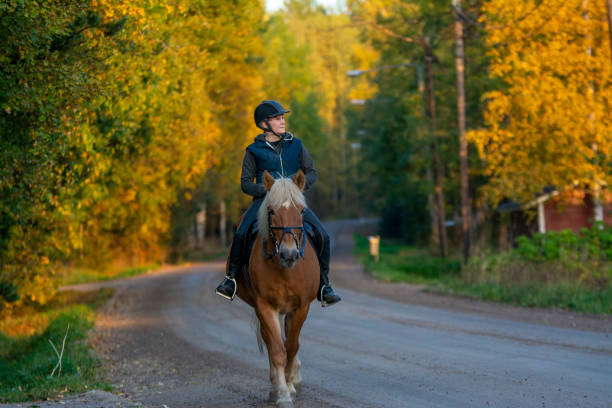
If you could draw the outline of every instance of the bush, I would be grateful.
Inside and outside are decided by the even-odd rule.
[[[539,233],[530,238],[524,236],[517,239],[518,247],[506,253],[494,253],[472,258],[463,271],[461,281],[454,283],[453,289],[461,293],[474,295],[497,301],[505,301],[528,306],[555,306],[574,310],[598,313],[612,313],[612,227],[597,223],[590,229],[583,228],[578,234],[570,231]]]
[[[599,222],[589,229],[583,227],[578,235],[570,230],[565,230],[560,232],[550,231],[546,233],[537,233],[531,238],[524,236],[517,238],[518,247],[516,251],[526,260],[538,262],[557,260],[567,258],[579,259],[582,261],[594,260],[599,261],[612,261],[612,227]]]

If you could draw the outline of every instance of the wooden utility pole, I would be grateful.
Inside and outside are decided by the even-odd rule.
[[[434,85],[432,69],[432,64],[433,56],[426,50],[426,57],[425,55],[428,96],[428,104],[430,120],[430,127],[433,144],[434,183],[434,187],[438,240],[440,255],[442,257],[446,256],[447,250],[447,239],[445,227],[445,218],[444,199],[442,186],[443,174],[443,169],[439,157],[439,148],[438,137],[436,133],[436,113],[435,102]]]
[[[463,256],[463,262],[466,263],[469,258],[471,247],[470,224],[470,205],[469,192],[468,169],[468,155],[466,135],[466,111],[465,94],[464,71],[463,23],[461,19],[461,0],[452,0],[455,22],[456,56],[455,60],[456,64],[458,105],[458,115],[461,181],[461,190],[462,204],[461,208],[462,222]]]

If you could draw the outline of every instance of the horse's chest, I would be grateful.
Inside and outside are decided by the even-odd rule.
[[[267,303],[274,307],[278,312],[283,314],[290,313],[303,306],[303,301],[300,295],[288,288],[282,285],[278,285],[274,291],[268,292],[265,298]]]
[[[279,313],[284,314],[290,313],[294,311],[302,306],[302,302],[300,298],[296,295],[291,295],[287,296],[284,302],[278,306]]]

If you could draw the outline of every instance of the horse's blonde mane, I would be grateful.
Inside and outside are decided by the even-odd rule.
[[[275,181],[265,197],[258,211],[258,231],[262,236],[267,237],[269,232],[268,229],[268,209],[276,210],[284,205],[302,206],[307,207],[305,198],[302,192],[291,178],[280,178],[275,180]]]

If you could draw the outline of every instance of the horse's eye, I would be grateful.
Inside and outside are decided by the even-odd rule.
[[[273,210],[269,210],[269,215],[274,215],[274,211]]]

